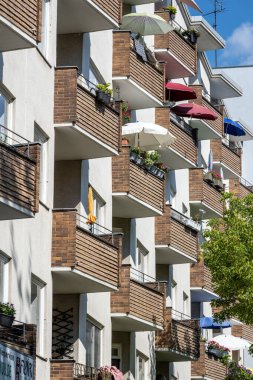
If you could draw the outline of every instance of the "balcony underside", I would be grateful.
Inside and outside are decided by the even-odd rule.
[[[195,74],[193,70],[192,70],[188,67],[174,55],[173,54],[170,50],[166,49],[155,49],[155,53],[156,57],[159,61],[163,61],[166,62],[165,69],[165,77],[169,79],[172,79],[186,77],[194,76]]]
[[[162,215],[162,211],[158,210],[141,200],[127,193],[113,193],[113,217],[130,218],[141,218],[152,217]]]
[[[156,245],[156,264],[180,264],[191,263],[195,263],[197,260],[186,254],[178,250],[177,249],[167,245]]]
[[[113,313],[111,314],[112,322],[112,330],[115,331],[129,332],[140,331],[152,331],[163,330],[162,326],[154,324],[151,323],[128,313]],[[142,307],[140,304],[140,308]]]
[[[78,33],[92,32],[97,31],[113,29],[117,27],[117,23],[106,14],[99,6],[95,5],[92,0],[60,0],[58,3],[58,24],[57,26],[59,34]]]
[[[241,176],[238,174],[230,168],[223,163],[218,161],[214,161],[216,162],[213,162],[213,169],[219,172],[219,169],[222,168],[223,172],[223,176],[225,180],[234,178],[238,178]]]
[[[118,290],[112,285],[80,271],[76,269],[59,267],[52,267],[53,279],[53,290],[54,294],[78,294],[87,293],[108,292]]]
[[[191,287],[191,301],[194,302],[210,302],[213,300],[218,298],[217,294],[214,293],[204,288],[198,287]]]
[[[182,169],[195,168],[196,164],[193,162],[189,160],[170,147],[171,148],[161,149],[158,150],[161,157],[161,161],[170,169],[173,170]]]
[[[0,52],[10,51],[15,50],[21,49],[32,48],[36,46],[36,42],[29,37],[27,35],[4,18],[0,16]]]
[[[116,99],[119,92],[119,99],[127,99],[129,103],[130,109],[134,110],[137,109],[142,109],[158,107],[163,106],[162,102],[144,89],[132,79],[127,77],[113,77],[113,84],[114,94],[116,94]]]
[[[189,120],[189,123],[192,128],[198,128],[198,140],[205,140],[221,138],[221,135],[210,126],[208,124],[206,121],[199,119],[191,119],[193,120]]]
[[[30,218],[34,217],[34,216],[33,212],[25,208],[20,206],[16,203],[6,199],[2,197],[0,197],[0,220],[10,220],[19,219]]]
[[[222,217],[222,214],[212,208],[204,202],[200,201],[190,201],[189,203],[190,205],[191,215],[193,218],[197,215],[199,214],[199,210],[201,209],[205,211],[204,218],[205,219],[217,218]]]
[[[156,348],[156,361],[161,362],[182,362],[196,360],[196,358],[194,358],[188,355],[181,352],[177,351],[167,348]]]
[[[55,146],[55,160],[82,160],[95,158],[110,157],[114,156],[118,154],[118,152],[84,130],[76,125],[55,125],[55,137],[56,141]]]

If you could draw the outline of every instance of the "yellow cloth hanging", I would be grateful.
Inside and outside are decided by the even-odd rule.
[[[93,213],[93,191],[91,186],[89,186],[88,195],[88,211],[89,213],[87,217],[87,224],[92,224],[96,222],[96,217]]]

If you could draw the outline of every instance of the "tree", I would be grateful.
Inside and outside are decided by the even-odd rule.
[[[226,205],[222,219],[210,219],[207,230],[203,233],[206,240],[202,245],[205,263],[209,268],[211,273],[214,290],[220,298],[212,302],[213,306],[220,307],[221,311],[215,314],[216,318],[222,320],[228,319],[233,317],[238,319],[245,324],[253,324],[253,193],[243,198],[237,198],[228,192],[223,195],[223,201]]]

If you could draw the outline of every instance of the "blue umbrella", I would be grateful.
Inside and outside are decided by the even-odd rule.
[[[225,118],[224,121],[224,129],[225,133],[230,135],[237,136],[242,136],[246,135],[246,134],[242,127],[239,123],[232,120],[228,118]]]
[[[211,317],[202,317],[199,322],[200,326],[200,328],[204,329],[208,329],[227,328],[231,327],[231,325],[230,323],[226,321],[222,322],[215,322],[213,318]]]

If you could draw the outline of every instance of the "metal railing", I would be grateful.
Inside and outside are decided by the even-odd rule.
[[[174,110],[170,110],[170,119],[180,128],[194,139],[196,138],[196,136],[192,127],[188,124],[186,122],[182,117],[176,115],[173,111]]]
[[[154,278],[132,267],[130,269],[130,279],[131,279],[153,289],[153,290],[162,291],[162,282],[158,281]]]
[[[176,210],[171,208],[171,217],[176,220],[183,224],[191,229],[195,230],[199,232],[201,229],[201,224],[185,215]]]
[[[30,148],[31,142],[20,135],[0,124],[0,143],[1,143],[7,146],[21,154],[27,157],[30,157]]]
[[[234,153],[238,155],[239,155],[238,152],[241,148],[237,146],[235,142],[228,139],[224,137],[222,139],[223,146],[224,145],[228,148]]]
[[[11,344],[17,345],[27,349],[34,353],[36,341],[35,325],[28,324],[15,320],[12,326],[10,327],[5,327],[0,325],[0,341],[3,342],[7,342]]]
[[[118,235],[118,233],[114,233],[110,230],[103,226],[95,222],[92,222],[87,218],[77,213],[76,218],[77,226],[91,233],[105,242],[113,245],[117,244],[117,242],[114,235]]]
[[[240,176],[239,182],[240,180],[240,184],[247,188],[249,191],[253,192],[253,184],[246,180],[245,178],[241,177]]]
[[[178,321],[191,320],[192,318],[188,315],[178,311],[174,309],[173,310],[172,308],[171,313],[172,318]]]
[[[86,380],[84,379],[91,380],[109,380],[113,379],[111,373],[102,370],[78,363],[75,363],[74,366],[73,371],[73,375],[75,380]]]

